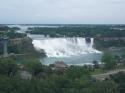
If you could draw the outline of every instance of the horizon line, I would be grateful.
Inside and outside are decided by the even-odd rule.
[[[125,25],[125,22],[124,24],[122,23],[117,24],[119,23],[112,23],[114,24],[109,23],[105,23],[105,24],[100,23],[96,24],[98,23],[94,24],[93,23],[91,24],[92,23],[87,24],[83,24],[75,23],[44,23],[46,24],[42,23],[3,23],[5,24],[1,23],[0,24],[1,25]]]

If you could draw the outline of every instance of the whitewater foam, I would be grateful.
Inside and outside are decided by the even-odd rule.
[[[101,53],[101,52],[93,48],[94,40],[93,38],[90,38],[90,42],[87,42],[85,38],[77,37],[73,38],[39,38],[33,39],[33,42],[32,42],[34,46],[37,51],[44,50],[47,56],[50,57],[70,57],[72,56],[85,54],[92,53]]]

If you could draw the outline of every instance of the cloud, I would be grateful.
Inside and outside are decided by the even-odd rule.
[[[2,11],[2,13],[0,15],[0,22],[3,23],[85,23],[108,23],[125,23],[124,18],[125,20],[125,1],[123,0],[1,0],[0,7],[0,11]]]

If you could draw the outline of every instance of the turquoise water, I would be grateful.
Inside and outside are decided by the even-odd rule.
[[[95,60],[99,62],[100,62],[102,55],[101,53],[88,53],[90,54],[85,54],[76,56],[66,57],[49,57],[41,58],[40,60],[42,64],[47,65],[52,64],[56,61],[62,61],[66,63],[68,65],[79,65],[92,64],[93,61]]]
[[[59,40],[55,39],[55,40],[53,43],[52,40],[46,40],[46,42],[45,41],[44,43],[40,40],[38,40],[42,43],[39,45],[37,41],[37,44],[36,42],[34,46],[38,46],[36,47],[40,49],[39,50],[37,49],[39,51],[42,49],[46,50],[50,56],[51,57],[40,58],[41,63],[47,65],[54,63],[56,61],[62,61],[69,65],[79,65],[90,64],[95,60],[99,62],[100,62],[102,54],[100,53],[96,53],[98,52],[94,49],[92,47],[94,43],[94,41],[91,41],[91,43],[89,47],[88,46],[85,42],[84,38],[81,39],[81,38],[77,41],[80,41],[79,43],[77,42],[76,44],[72,41],[76,41],[76,38],[72,38],[69,43],[69,39],[66,43],[61,41],[66,41],[66,40],[63,39]],[[9,25],[9,27],[20,27],[21,29],[21,30],[17,32],[21,33],[25,33],[27,31],[28,27],[36,27],[34,26],[39,27],[60,27],[58,26],[51,26],[35,25]],[[62,54],[60,53],[64,52],[65,50],[66,54],[70,55],[70,54],[73,56],[67,57],[53,57],[51,56],[55,56],[55,54],[58,56],[57,54]],[[44,37],[43,35],[33,35],[30,37],[33,41],[34,40],[40,39]],[[54,50],[56,52],[49,51],[46,49]],[[87,52],[87,53],[86,54],[81,54],[80,52]],[[47,41],[47,43],[49,43],[49,45],[45,45]],[[79,55],[74,55],[74,57],[72,54],[77,54]],[[82,46],[83,48],[80,51],[80,49]],[[61,49],[57,49],[60,47],[61,47]],[[89,54],[88,52],[92,52],[90,53]],[[48,46],[51,45],[50,47]],[[54,43],[55,41],[55,45]],[[67,44],[68,42],[68,46]],[[58,48],[57,47],[58,44]],[[81,42],[81,45],[80,43]],[[75,45],[77,46],[74,46]],[[43,47],[44,46],[46,47]],[[85,51],[84,50],[85,48]]]

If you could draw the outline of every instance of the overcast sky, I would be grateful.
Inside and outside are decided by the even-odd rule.
[[[0,0],[0,23],[2,24],[21,23],[27,23],[50,24],[58,24],[56,23],[65,24],[125,24],[125,0]]]

